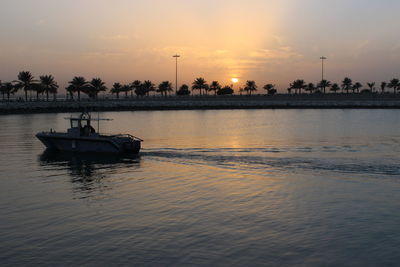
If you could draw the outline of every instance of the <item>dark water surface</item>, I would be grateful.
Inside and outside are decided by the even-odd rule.
[[[145,139],[140,157],[130,158],[82,156],[45,152],[42,144],[33,136],[36,132],[53,128],[61,131],[67,127],[66,114],[13,115],[0,117],[0,265],[97,266],[123,265],[148,266],[282,266],[287,265],[310,266],[394,266],[400,263],[400,110],[229,110],[213,111],[109,112],[100,115],[115,119],[100,126],[103,132],[130,133]]]

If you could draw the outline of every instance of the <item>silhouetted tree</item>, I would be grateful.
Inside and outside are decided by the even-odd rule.
[[[356,91],[358,92],[356,93],[359,93],[359,89],[363,87],[363,85],[361,83],[357,82],[352,86],[353,94],[355,90]]]
[[[177,92],[177,95],[190,95],[190,93],[189,86],[186,84],[185,84],[181,85],[181,86]]]
[[[350,78],[346,77],[342,82],[342,90],[345,90],[348,95],[349,91],[352,87],[352,80]]]
[[[83,92],[87,91],[87,87],[89,84],[84,77],[76,76],[68,83],[73,87],[69,88],[74,92],[77,92],[78,94],[78,101],[80,101],[80,96],[81,92]]]
[[[41,83],[33,83],[31,86],[31,91],[32,91],[36,93],[36,101],[40,100],[39,99],[39,95],[44,93],[45,91],[45,90]]]
[[[381,82],[380,89],[381,87],[381,93],[384,93],[387,86],[387,83],[385,82]]]
[[[323,93],[326,93],[326,88],[329,88],[331,86],[331,82],[327,80],[321,80],[318,85],[319,88],[321,88]]]
[[[375,91],[375,82],[369,82],[371,83],[367,83],[367,85],[372,93],[373,92]]]
[[[208,85],[204,78],[196,78],[194,82],[192,84],[192,90],[198,90],[200,91],[200,95],[202,95],[202,90],[206,90],[205,91],[208,89]]]
[[[105,82],[103,82],[101,78],[93,78],[91,82],[90,82],[93,92],[95,98],[97,99],[98,97],[99,92],[106,91],[107,89],[106,85],[105,87]]]
[[[3,96],[3,100],[4,100],[4,96],[7,95],[7,99],[9,102],[10,98],[10,95],[15,93],[17,90],[15,86],[11,83],[9,82],[7,82],[0,85],[1,92]]]
[[[223,86],[225,87],[221,88],[217,91],[217,95],[232,95],[234,93],[234,89],[233,91],[232,87],[228,86]]]
[[[214,91],[214,94],[217,95],[217,91],[221,89],[221,86],[218,81],[212,81],[208,89],[210,90],[208,91]]]
[[[155,86],[150,80],[146,80],[142,85],[143,86],[141,86],[144,91],[145,92],[148,97],[150,95],[148,94],[152,91],[156,91]]]
[[[168,81],[164,81],[159,84],[157,92],[160,92],[161,94],[162,95],[167,96],[167,93],[173,91],[172,86],[172,84]]]
[[[332,85],[330,88],[330,91],[334,92],[336,94],[340,89],[339,85],[337,83],[335,83],[333,84]]]
[[[135,92],[136,96],[142,96],[146,95],[146,93],[143,87],[143,85],[141,81],[137,80],[136,80],[132,82],[131,86],[133,91]]]
[[[311,94],[315,92],[316,88],[317,87],[313,84],[315,83],[308,83],[305,88],[305,91],[307,91]]]
[[[306,86],[305,81],[303,80],[297,79],[299,80],[295,80],[290,86],[290,88],[295,89],[295,93],[297,93],[297,89],[300,95],[301,94],[301,90],[305,88]]]
[[[141,81],[137,80],[136,80],[134,81],[133,81],[131,85],[132,89],[131,94],[132,92],[132,96],[133,98],[133,93],[134,91],[137,96],[141,95],[140,94],[140,92],[142,85]]]
[[[257,91],[257,87],[258,88],[255,82],[256,81],[250,80],[249,79],[246,83],[246,85],[244,89],[251,97],[252,92],[253,92]]]
[[[122,90],[122,85],[119,83],[114,83],[112,89],[111,87],[111,91],[109,91],[113,94],[116,94],[118,100],[119,98],[119,94]]]
[[[271,96],[276,94],[277,92],[276,88],[275,90],[275,85],[271,84],[268,84],[264,85],[263,89],[267,91],[267,94]]]
[[[2,99],[4,102],[5,98],[5,91],[4,90],[2,81],[0,79],[0,90],[2,95]]]
[[[132,89],[131,85],[127,84],[123,85],[122,86],[122,87],[120,91],[121,93],[122,91],[125,95],[125,98],[128,98],[128,94]]]
[[[71,85],[67,86],[65,89],[67,92],[67,100],[68,98],[68,94],[69,96],[69,97],[72,101],[74,98],[74,87]]]
[[[185,84],[183,84],[179,89],[176,94],[179,96],[183,96],[190,95],[190,93],[189,86]]]
[[[53,96],[54,100],[57,93],[57,90],[59,87],[57,83],[52,75],[43,75],[38,78],[40,78],[40,82],[46,94],[46,101],[49,101],[49,93],[53,94]]]
[[[396,89],[397,91],[400,85],[400,83],[399,79],[394,78],[394,79],[391,80],[387,86],[389,88],[393,88],[394,92],[395,93],[396,93]]]
[[[28,99],[28,91],[31,91],[34,83],[35,83],[35,81],[33,75],[28,71],[21,71],[20,73],[19,71],[18,77],[17,84],[15,85],[17,89],[23,88],[25,95],[25,101],[29,100]]]

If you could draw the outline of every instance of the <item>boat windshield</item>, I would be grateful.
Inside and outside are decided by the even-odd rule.
[[[71,128],[75,128],[80,127],[79,122],[79,120],[71,120]]]

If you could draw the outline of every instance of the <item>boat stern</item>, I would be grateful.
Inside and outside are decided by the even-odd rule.
[[[137,140],[130,140],[129,142],[125,142],[123,145],[123,153],[136,154],[138,154],[141,148],[141,141]]]

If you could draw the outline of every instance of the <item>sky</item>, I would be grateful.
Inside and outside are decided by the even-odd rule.
[[[240,81],[235,90],[247,80],[255,80],[260,88],[267,83],[274,83],[283,92],[294,79],[303,79],[307,82],[318,82],[321,78],[321,56],[326,56],[325,78],[338,83],[346,76],[365,84],[372,81],[381,82],[400,76],[400,35],[398,30],[400,25],[400,1],[396,0],[174,0],[0,0],[0,81],[14,81],[19,71],[29,70],[37,77],[44,74],[52,74],[62,87],[75,76],[83,76],[89,79],[100,76],[110,88],[114,82],[128,83],[134,80],[150,80],[157,84],[165,80],[175,82],[175,60],[172,55],[179,53],[179,83],[191,84],[196,77],[203,77],[209,82],[217,79],[222,85],[231,84],[231,77],[238,77]]]

